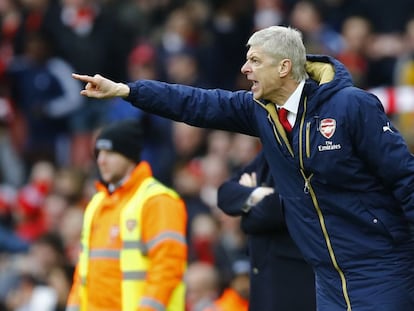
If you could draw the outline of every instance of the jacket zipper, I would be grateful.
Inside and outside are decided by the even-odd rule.
[[[299,140],[299,156],[300,170],[304,180],[304,188],[303,190],[305,194],[310,194],[314,207],[318,216],[319,221],[331,261],[335,269],[338,273],[340,277],[341,281],[343,295],[347,306],[347,311],[351,311],[352,310],[348,292],[346,279],[344,274],[341,268],[339,267],[330,239],[325,223],[323,214],[318,202],[316,195],[311,184],[311,178],[313,177],[313,173],[308,176],[305,171],[303,157],[304,156],[303,149],[303,136],[304,130],[303,130],[305,119],[307,107],[307,98],[305,98],[304,103],[304,108],[300,123]],[[310,128],[311,122],[307,122],[305,130],[305,149],[306,157],[310,159]]]
[[[306,127],[306,141],[305,139],[306,147],[306,156],[309,160],[310,156],[310,130],[311,122],[307,122]]]

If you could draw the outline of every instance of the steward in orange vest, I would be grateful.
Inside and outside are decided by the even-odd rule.
[[[97,184],[97,191],[85,210],[81,242],[82,247],[66,309],[70,311],[184,311],[185,290],[183,278],[187,262],[186,228],[187,216],[184,204],[176,192],[163,185],[154,178],[149,163],[140,160],[140,154],[142,138],[142,131],[137,122],[131,121],[123,121],[103,129],[97,138],[95,146],[98,166],[102,181]]]

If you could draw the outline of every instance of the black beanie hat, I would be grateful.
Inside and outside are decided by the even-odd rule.
[[[108,126],[104,127],[98,135],[95,144],[95,154],[97,157],[99,150],[110,150],[121,154],[133,161],[137,163],[141,161],[141,152],[143,141],[143,131],[140,122],[133,120],[125,120],[119,122],[113,123]]]

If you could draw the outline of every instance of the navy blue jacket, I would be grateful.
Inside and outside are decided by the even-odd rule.
[[[138,81],[128,84],[131,90],[127,100],[144,110],[178,121],[201,127],[233,131],[260,137],[265,155],[278,190],[284,201],[286,222],[292,237],[315,272],[318,310],[334,311],[339,310],[377,311],[414,310],[414,246],[411,228],[414,224],[414,158],[401,135],[384,113],[383,107],[377,97],[353,86],[349,73],[340,62],[327,56],[308,56],[311,78],[306,81],[290,143],[276,115],[274,104],[254,100],[251,92],[242,91],[206,90],[180,85],[172,85],[155,81]],[[328,70],[325,66],[322,73],[319,66],[328,63]],[[327,78],[330,71],[334,74]]]
[[[231,179],[222,184],[218,190],[218,206],[227,214],[234,216],[242,216],[241,221],[242,228],[248,238],[248,251],[251,264],[249,310],[254,311],[309,311],[316,310],[315,300],[314,275],[310,266],[305,262],[301,253],[291,238],[285,225],[282,207],[280,203],[278,192],[267,196],[247,212],[242,211],[248,198],[255,188],[242,186],[238,181],[241,175],[245,172],[249,173],[256,172],[258,184],[262,186],[273,187],[273,182],[263,152],[260,152],[253,161]]]

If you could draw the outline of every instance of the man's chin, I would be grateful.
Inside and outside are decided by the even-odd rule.
[[[106,183],[110,183],[110,180],[111,178],[103,174],[101,174],[101,180]]]

